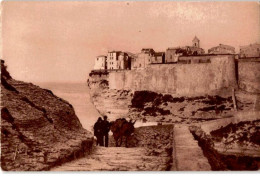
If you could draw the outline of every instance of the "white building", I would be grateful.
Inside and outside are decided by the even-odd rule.
[[[103,55],[99,55],[101,56],[97,56],[95,60],[94,70],[103,70],[107,69],[107,60],[106,62],[107,58],[107,57]]]
[[[130,68],[129,64],[130,66],[130,58],[129,58],[127,53],[119,51],[110,51],[112,52],[108,52],[107,59],[107,69],[111,70],[124,69],[128,69]]]

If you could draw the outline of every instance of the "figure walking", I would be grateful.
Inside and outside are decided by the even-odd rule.
[[[101,117],[99,117],[97,121],[94,125],[94,136],[96,136],[97,140],[97,145],[102,146],[104,146],[103,137],[104,136],[103,133],[103,121]]]
[[[105,147],[109,147],[108,146],[109,134],[108,136],[110,129],[110,123],[111,122],[107,121],[107,116],[104,116],[104,119],[102,123],[102,127],[104,135],[105,143]]]

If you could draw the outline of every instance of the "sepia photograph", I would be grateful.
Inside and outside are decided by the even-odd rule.
[[[214,171],[242,171],[259,172],[260,167],[260,1],[7,1],[1,1],[0,51],[1,65],[1,167],[2,173],[35,171],[66,172],[71,171],[76,172],[133,171],[143,172],[156,171],[188,172],[207,171],[210,175]]]

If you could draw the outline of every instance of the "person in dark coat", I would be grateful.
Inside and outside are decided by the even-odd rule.
[[[99,117],[97,121],[94,125],[94,136],[96,136],[97,140],[97,145],[102,146],[104,146],[103,137],[104,136],[103,133],[103,121],[101,117]]]
[[[103,136],[104,134],[105,143],[105,147],[108,147],[109,134],[108,136],[110,129],[110,123],[111,122],[107,121],[107,116],[104,116],[104,119],[102,123],[103,134],[104,132]]]

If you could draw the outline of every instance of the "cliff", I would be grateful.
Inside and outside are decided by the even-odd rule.
[[[102,75],[103,78],[99,80],[96,78],[89,79],[89,84],[92,101],[99,112],[103,115],[107,115],[111,120],[122,117],[136,119],[144,121],[172,123],[187,123],[198,122],[226,117],[232,116],[233,110],[233,104],[230,90],[226,90],[226,94],[222,94],[221,96],[215,95],[208,95],[189,97],[179,96],[168,94],[162,94],[150,91],[119,90],[113,89],[109,89],[107,80]],[[253,106],[250,102],[248,106]]]
[[[136,90],[138,91],[145,90],[165,94],[174,94],[177,96],[193,96],[209,94],[216,94],[224,88],[237,87],[235,73],[235,64],[233,56],[212,56],[209,63],[176,64],[150,64],[147,68],[143,69],[131,70],[126,71],[110,72],[108,77],[110,89],[125,90]]]
[[[258,106],[259,94],[250,93],[242,91],[237,83],[235,62],[233,56],[214,56],[209,63],[185,64],[162,64],[152,65],[145,69],[126,71],[95,72],[91,73],[88,82],[93,103],[100,113],[107,116],[112,119],[123,117],[148,121],[172,123],[191,123],[204,121],[226,117],[232,117],[234,113],[234,107],[232,97],[232,89],[235,88],[236,102],[239,110],[248,111],[256,110]],[[253,77],[250,81],[255,86],[259,84],[258,77]]]
[[[39,87],[30,83],[14,80],[7,71],[3,61],[1,61],[1,166],[3,170],[12,171],[28,171],[47,170],[56,165],[83,155],[91,150],[93,141],[92,134],[83,128],[79,120],[74,111],[73,106],[66,101],[54,95],[50,90],[42,89]]]

